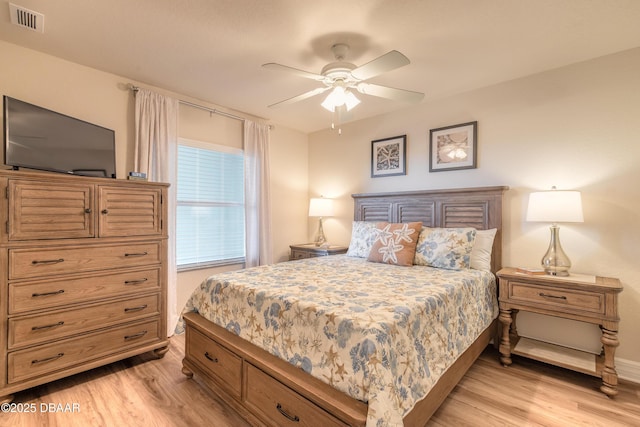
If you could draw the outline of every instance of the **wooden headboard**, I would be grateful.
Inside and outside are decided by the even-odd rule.
[[[494,273],[501,269],[502,249],[502,201],[503,193],[509,188],[503,185],[493,187],[485,187],[388,193],[373,193],[353,194],[354,202],[354,220],[361,221],[371,221],[404,222],[421,221],[426,227],[473,227],[477,229],[497,229],[492,251],[491,268]]]

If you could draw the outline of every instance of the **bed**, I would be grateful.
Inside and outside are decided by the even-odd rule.
[[[495,272],[500,268],[502,195],[506,187],[480,188],[354,195],[354,229],[384,222],[405,230],[418,229],[413,239],[443,229],[455,231],[457,240],[475,241],[477,230],[490,230],[495,233],[484,269],[426,265],[403,267],[362,257],[354,233],[348,254],[300,260],[215,275],[204,281],[191,297],[182,315],[186,335],[183,371],[189,377],[194,375],[254,425],[339,425],[370,426],[394,425],[423,426],[494,336],[497,309]]]

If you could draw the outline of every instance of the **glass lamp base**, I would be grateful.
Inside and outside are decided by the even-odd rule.
[[[548,275],[559,276],[564,277],[569,276],[569,270],[571,266],[570,260],[562,248],[559,239],[559,228],[555,223],[550,227],[551,233],[551,238],[549,247],[541,261],[542,266]]]
[[[315,246],[319,247],[325,245],[327,241],[323,230],[322,219],[320,217],[319,222],[318,230],[317,232],[314,241]]]

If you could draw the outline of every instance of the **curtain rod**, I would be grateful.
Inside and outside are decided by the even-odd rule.
[[[221,115],[232,119],[239,120],[244,122],[246,119],[242,117],[238,116],[222,111],[197,104],[182,100],[178,100],[179,103],[188,106],[206,111],[210,112],[209,113]],[[137,86],[130,84],[129,87],[135,94],[140,89]]]

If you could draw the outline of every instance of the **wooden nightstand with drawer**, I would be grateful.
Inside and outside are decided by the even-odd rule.
[[[604,277],[573,274],[567,277],[561,277],[545,275],[530,275],[517,272],[515,268],[504,268],[497,273],[499,280],[499,300],[500,312],[499,319],[502,325],[502,331],[499,349],[503,365],[507,366],[512,363],[511,354],[521,355],[602,378],[601,392],[614,397],[617,393],[618,376],[615,367],[614,356],[616,348],[619,344],[618,335],[618,325],[619,321],[617,299],[622,287],[618,279]],[[515,320],[517,311],[525,311],[595,324],[600,326],[602,333],[601,341],[603,346],[602,354],[594,357],[592,354],[518,336]]]
[[[308,244],[304,244],[290,245],[291,252],[290,253],[290,260],[332,255],[347,253],[348,248],[343,246],[330,245],[328,246],[316,246],[313,242]]]

